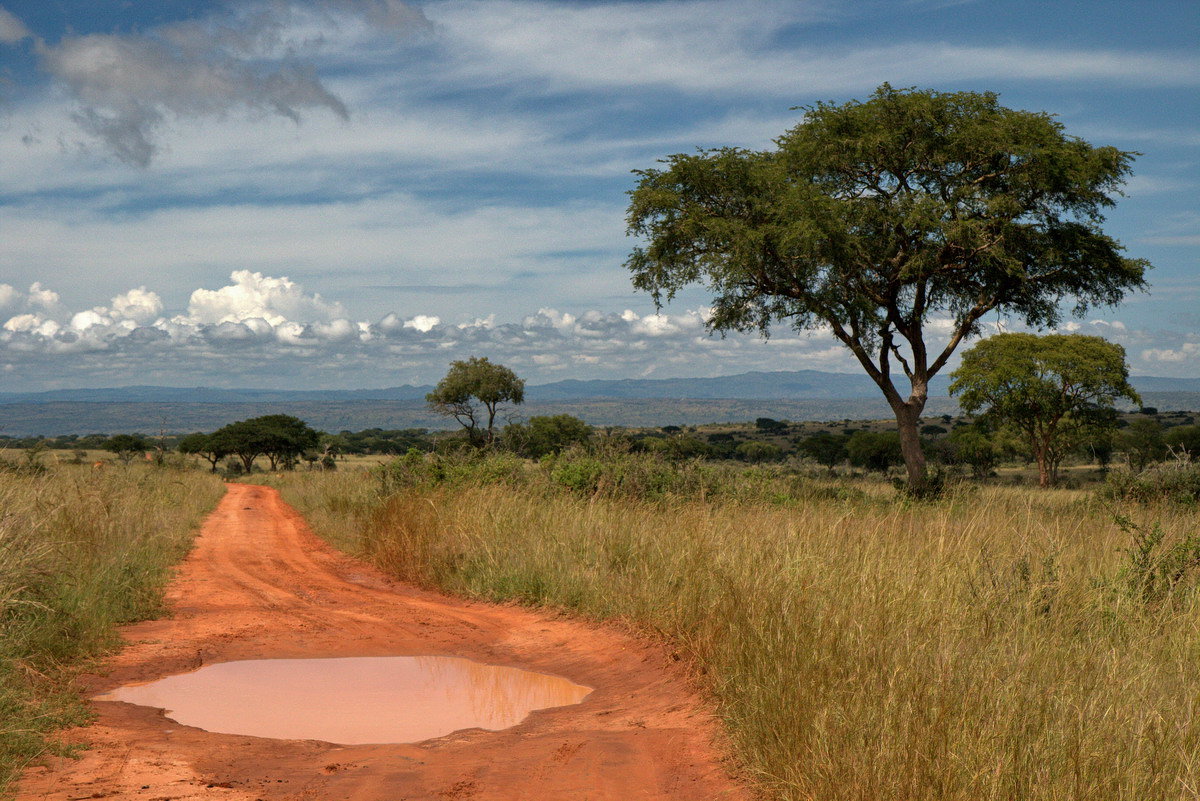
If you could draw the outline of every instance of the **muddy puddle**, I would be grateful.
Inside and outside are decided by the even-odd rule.
[[[342,744],[417,742],[469,728],[498,730],[514,726],[534,710],[580,703],[592,690],[559,677],[508,667],[487,665],[456,657],[414,656],[350,658],[250,660],[213,664],[187,674],[172,676],[146,684],[125,686],[99,696],[94,700],[119,701],[165,709],[168,719],[213,732],[285,739],[313,739]]]

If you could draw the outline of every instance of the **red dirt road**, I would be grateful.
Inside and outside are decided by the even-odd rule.
[[[89,744],[79,759],[59,759],[28,771],[19,786],[18,799],[185,799],[358,801],[537,800],[748,799],[750,794],[730,779],[713,745],[716,727],[663,650],[616,632],[516,608],[464,602],[391,581],[372,568],[336,552],[315,537],[272,488],[233,484],[205,524],[192,553],[180,568],[167,596],[174,616],[126,628],[127,647],[108,663],[109,673],[87,679],[93,693],[196,669],[204,664],[244,659],[439,654],[557,674],[596,689],[582,704],[535,712],[520,725],[500,732],[468,730],[417,744],[345,746],[310,740],[279,740],[212,733],[174,723],[153,709],[115,702],[97,702],[98,722],[66,734],[69,741]]]

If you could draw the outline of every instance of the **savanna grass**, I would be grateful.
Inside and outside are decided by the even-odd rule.
[[[116,626],[160,614],[162,591],[169,576],[168,568],[185,554],[201,516],[213,507],[223,490],[220,480],[198,471],[183,472],[137,465],[96,470],[66,466],[0,470],[0,797],[21,769],[55,746],[46,737],[55,729],[87,720],[87,710],[70,684],[74,670],[117,644]]]
[[[384,492],[365,474],[298,477],[286,491],[318,528],[398,577],[474,597],[555,607],[664,635],[689,656],[719,709],[740,762],[769,796],[780,799],[1081,799],[1191,799],[1200,795],[1200,605],[1194,564],[1164,594],[1145,595],[1145,564],[1176,564],[1200,528],[1200,514],[1175,505],[1118,510],[1084,493],[996,487],[958,493],[933,504],[890,499],[870,487],[794,482],[785,497],[732,487],[702,500],[682,494],[579,493],[554,484],[543,465],[514,480],[393,481]]]

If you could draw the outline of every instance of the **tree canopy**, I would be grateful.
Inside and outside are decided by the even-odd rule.
[[[431,409],[442,415],[455,418],[464,428],[472,444],[479,446],[490,445],[495,440],[495,419],[504,403],[521,404],[524,399],[524,382],[509,368],[489,361],[487,357],[472,357],[467,360],[453,361],[446,375],[425,398]]]
[[[134,456],[144,454],[149,447],[149,443],[143,436],[136,434],[117,434],[106,440],[103,447],[117,456],[123,463],[128,464]]]
[[[539,458],[546,455],[559,452],[573,445],[582,445],[587,443],[593,435],[593,428],[580,418],[567,414],[530,417],[527,424],[516,423],[506,427],[504,431],[505,443],[514,450],[532,458]]]
[[[187,435],[180,440],[177,447],[181,454],[198,455],[205,459],[210,465],[212,472],[216,472],[217,464],[231,452],[224,438],[200,432]]]
[[[208,446],[236,456],[241,460],[244,471],[250,472],[258,456],[267,456],[272,471],[281,465],[289,470],[305,451],[317,447],[321,435],[298,418],[288,415],[277,414],[257,417],[229,424],[212,433]]]
[[[771,325],[784,322],[798,330],[826,328],[850,350],[885,395],[897,418],[911,490],[922,491],[927,483],[916,423],[927,400],[929,379],[941,371],[961,341],[978,333],[981,318],[994,311],[1040,327],[1058,322],[1065,301],[1081,314],[1093,304],[1110,305],[1142,285],[1146,261],[1124,257],[1120,243],[1102,232],[1103,211],[1112,205],[1136,153],[1095,146],[1067,134],[1050,114],[1005,108],[994,93],[897,90],[884,83],[866,102],[820,103],[805,110],[803,122],[779,137],[775,150],[723,148],[669,156],[665,168],[641,170],[628,207],[628,232],[645,240],[626,260],[635,285],[662,303],[690,284],[704,283],[714,294],[708,329],[769,332]]]
[[[972,413],[982,409],[995,420],[1009,424],[1021,432],[1039,468],[1039,482],[1043,487],[1056,483],[1059,462],[1086,432],[1115,426],[1114,402],[1122,397],[1139,404],[1140,398],[1129,382],[1123,347],[1099,337],[1074,334],[1041,336],[1025,333],[1006,333],[984,339],[963,354],[961,366],[953,372],[950,390],[965,411]]]

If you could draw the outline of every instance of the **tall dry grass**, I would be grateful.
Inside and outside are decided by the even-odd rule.
[[[528,484],[466,482],[411,486],[384,497],[361,475],[297,477],[285,491],[322,531],[399,577],[474,597],[552,606],[661,633],[692,657],[717,704],[742,763],[771,796],[780,799],[1105,799],[1193,799],[1200,796],[1200,606],[1188,537],[1200,534],[1200,513],[1180,507],[1133,507],[1123,528],[1108,506],[1083,493],[988,487],[935,503],[906,503],[867,493],[811,492],[790,504],[582,496]],[[1147,573],[1183,564],[1178,580],[1146,594]]]
[[[73,672],[82,662],[116,645],[116,626],[158,614],[169,566],[185,554],[201,516],[213,507],[223,490],[220,480],[201,472],[156,469],[141,465],[96,470],[63,466],[42,470],[20,468],[10,465],[0,472],[0,796],[23,767],[53,746],[45,737],[54,729],[86,720],[86,710],[69,683]]]

